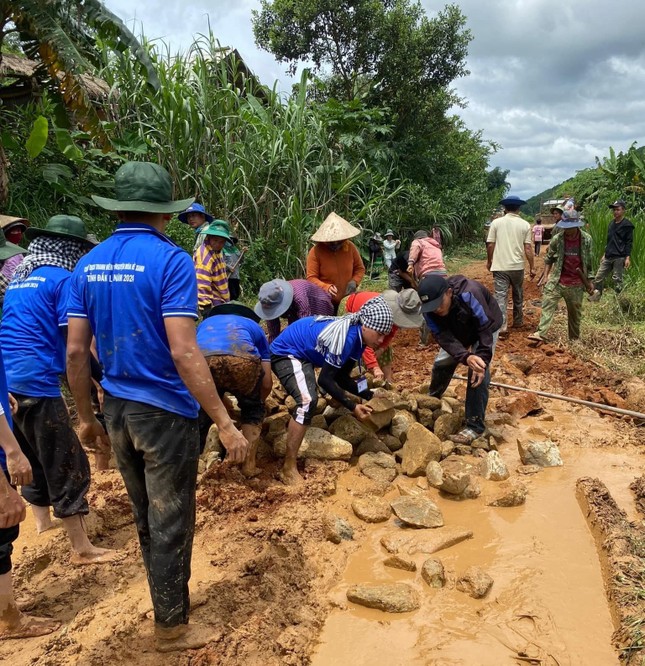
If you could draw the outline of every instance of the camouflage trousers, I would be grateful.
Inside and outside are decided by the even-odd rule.
[[[581,322],[583,298],[585,291],[584,286],[565,286],[559,283],[551,284],[548,282],[544,289],[542,300],[542,309],[540,321],[537,332],[540,336],[545,337],[550,327],[560,299],[564,299],[566,305],[568,317],[568,333],[569,339],[578,339],[580,336],[580,326]]]

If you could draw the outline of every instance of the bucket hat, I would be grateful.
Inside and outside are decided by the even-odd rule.
[[[16,225],[21,225],[23,233],[30,225],[29,219],[24,218],[5,215],[0,215],[0,229],[7,230],[12,227]]]
[[[122,165],[115,174],[115,198],[111,198],[92,195],[94,202],[102,208],[112,211],[127,211],[157,213],[177,213],[186,209],[194,202],[194,197],[173,201],[172,196],[172,180],[167,170],[157,164],[149,162],[136,162],[130,161]]]
[[[449,287],[448,282],[442,276],[435,274],[431,274],[424,277],[420,282],[418,288],[418,292],[421,303],[421,312],[432,312],[438,308],[441,304],[443,296]]]
[[[421,312],[421,301],[417,292],[413,289],[409,288],[397,293],[395,290],[385,290],[382,295],[392,310],[395,325],[400,328],[419,328],[423,323],[423,318]]]
[[[350,239],[360,234],[361,230],[355,227],[332,211],[327,217],[315,233],[312,235],[311,240],[315,242],[336,242]]]
[[[506,206],[511,205],[518,206],[523,206],[526,202],[519,197],[515,195],[510,195],[499,201],[499,205]]]
[[[373,239],[379,242],[381,242],[383,239],[380,233],[379,234],[378,232],[374,234]]]
[[[88,239],[88,233],[84,223],[79,217],[62,214],[50,217],[44,229],[42,228],[31,227],[26,230],[25,235],[27,239],[31,241],[40,236],[67,238],[73,238],[81,241],[90,247],[94,247],[95,243],[90,239]]]
[[[209,236],[215,236],[225,238],[226,240],[230,240],[230,236],[229,232],[228,225],[224,226],[219,219],[210,223],[209,226],[199,232]]]
[[[622,207],[624,210],[626,207],[626,203],[623,199],[619,199],[608,205],[608,207],[612,209],[618,207]]]
[[[565,229],[579,228],[584,227],[584,222],[580,218],[578,211],[574,210],[568,210],[563,212],[562,219],[556,224],[556,228]]]
[[[19,254],[27,254],[27,251],[17,245],[6,240],[6,238],[4,234],[4,230],[0,227],[0,261],[4,261],[10,258]]]
[[[390,236],[394,236],[394,233],[392,229],[388,229],[385,233],[384,235],[385,237]]]
[[[555,211],[559,211],[560,213],[564,213],[564,209],[562,205],[558,205],[551,208],[550,211],[552,213]]]
[[[207,213],[203,205],[198,203],[192,203],[188,208],[177,215],[178,219],[183,223],[187,223],[187,218],[189,213],[200,213],[205,216],[205,221],[209,223],[213,221],[213,217],[211,214]]]
[[[238,301],[230,301],[230,302],[212,307],[205,318],[209,318],[218,315],[233,315],[247,318],[257,323],[260,321],[260,317],[249,307]]]
[[[259,288],[258,301],[255,306],[254,311],[262,320],[270,320],[278,318],[287,312],[293,301],[293,287],[288,281],[280,279],[275,279],[265,283]]]
[[[419,230],[413,235],[413,239],[415,240],[419,240],[425,238],[429,236],[428,232],[425,230]]]

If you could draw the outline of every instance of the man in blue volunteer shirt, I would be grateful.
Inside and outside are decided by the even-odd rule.
[[[12,419],[3,361],[0,352],[0,640],[37,637],[51,633],[59,628],[60,623],[51,619],[25,615],[17,606],[13,592],[11,556],[14,542],[19,534],[19,523],[26,518],[26,506],[16,491],[15,485],[28,485],[32,479],[32,470],[12,432]]]
[[[266,336],[258,323],[259,317],[249,308],[240,303],[232,302],[213,307],[207,317],[197,328],[197,342],[208,363],[211,373],[220,394],[230,393],[237,399],[241,414],[241,431],[249,443],[249,451],[241,469],[242,473],[249,478],[258,475],[262,470],[256,466],[257,449],[265,413],[264,404],[272,389],[272,378],[269,346]],[[207,428],[212,422],[201,410],[200,415],[200,426],[203,435],[207,434]]]
[[[120,223],[113,234],[80,261],[73,275],[69,301],[68,378],[78,406],[81,441],[91,441],[103,431],[93,412],[90,397],[91,384],[88,351],[94,333],[99,360],[103,368],[104,414],[118,466],[130,497],[154,607],[156,648],[162,652],[202,647],[217,636],[209,627],[188,624],[190,604],[188,588],[195,522],[195,493],[199,451],[198,402],[218,427],[221,440],[233,462],[243,462],[249,445],[233,424],[220,398],[205,360],[197,345],[194,322],[197,318],[197,285],[191,257],[163,233],[173,214],[185,209],[193,200],[172,201],[172,181],[167,171],[153,163],[127,162],[115,174],[116,198],[92,197],[99,206],[118,213]]]
[[[422,304],[421,309],[428,327],[435,340],[441,348],[434,361],[429,395],[441,398],[452,379],[456,367],[461,363],[468,368],[468,381],[465,408],[466,427],[449,438],[455,443],[468,445],[485,432],[485,414],[489,397],[490,367],[503,319],[499,306],[492,294],[479,282],[457,275],[447,278],[437,275],[428,275],[419,282],[418,291]]]
[[[30,253],[18,267],[6,293],[1,331],[5,364],[9,389],[18,402],[18,410],[14,418],[15,434],[33,469],[33,483],[22,487],[22,494],[32,506],[38,531],[50,527],[50,505],[56,517],[62,519],[73,549],[72,562],[76,564],[89,564],[115,561],[117,552],[93,546],[86,535],[82,519],[89,511],[86,496],[90,483],[90,469],[89,462],[72,425],[60,388],[60,376],[65,373],[65,337],[69,280],[76,263],[93,245],[87,238],[86,227],[79,217],[65,215],[51,217],[44,229],[30,227],[26,232]]]
[[[315,411],[318,397],[315,368],[321,368],[317,383],[323,390],[353,413],[360,420],[366,420],[372,411],[369,406],[355,403],[346,395],[345,390],[356,396],[368,398],[372,396],[363,377],[356,381],[350,377],[352,369],[362,356],[365,346],[377,349],[393,327],[393,315],[391,309],[382,297],[377,297],[364,304],[357,313],[338,318],[330,317],[306,317],[291,324],[270,344],[272,369],[289,395],[295,399],[296,406],[288,425],[285,461],[280,475],[285,484],[294,485],[303,482],[297,468],[297,454]]]

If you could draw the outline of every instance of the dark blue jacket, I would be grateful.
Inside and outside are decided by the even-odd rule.
[[[503,320],[501,310],[489,290],[480,283],[460,275],[456,275],[446,279],[453,291],[451,307],[447,315],[442,317],[432,313],[425,313],[424,318],[436,342],[457,361],[465,364],[470,353],[469,349],[473,344],[478,343],[476,354],[484,360],[487,365],[491,363],[493,352],[493,334],[501,328]]]

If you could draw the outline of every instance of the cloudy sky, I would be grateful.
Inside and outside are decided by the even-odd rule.
[[[490,164],[511,170],[508,178],[514,193],[528,197],[564,180],[579,170],[593,165],[595,156],[607,156],[609,146],[625,151],[635,140],[639,146],[645,144],[645,6],[636,0],[458,0],[474,38],[470,45],[468,63],[470,75],[456,82],[457,92],[469,102],[467,108],[458,111],[470,129],[482,129],[484,138],[502,146]],[[207,32],[207,20],[222,44],[236,47],[249,66],[266,85],[278,79],[281,89],[289,92],[291,83],[284,66],[255,46],[250,21],[252,9],[259,7],[259,0],[137,0],[106,0],[106,5],[139,34],[142,29],[149,38],[162,38],[177,49],[187,48],[194,35]],[[445,4],[421,0],[429,16]]]

